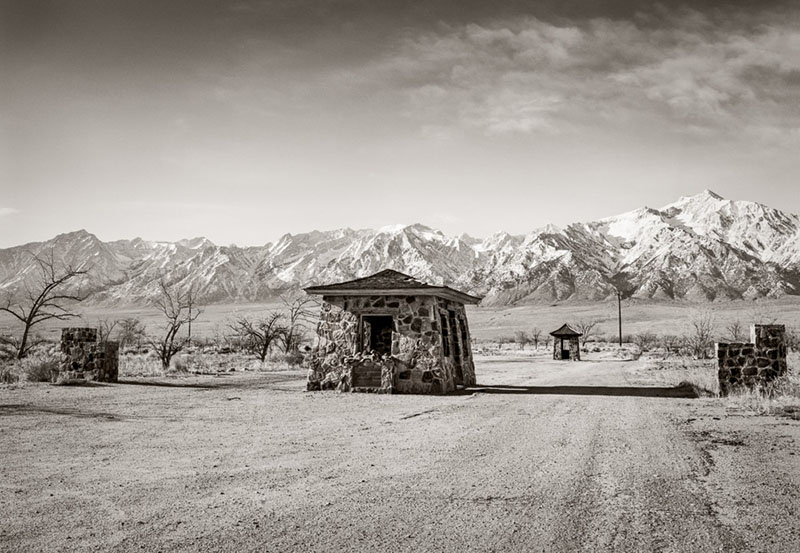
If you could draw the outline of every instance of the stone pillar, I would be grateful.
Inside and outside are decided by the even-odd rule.
[[[785,325],[751,325],[751,343],[717,343],[715,347],[718,366],[718,376],[721,395],[728,395],[737,388],[744,387],[751,388],[764,385],[787,373],[785,333]]]
[[[751,340],[755,345],[758,356],[757,362],[761,378],[771,379],[787,374],[787,349],[785,337],[785,325],[779,324],[753,324],[751,328]]]
[[[61,351],[62,356],[58,376],[59,380],[91,380],[107,382],[116,382],[118,378],[118,366],[119,344],[115,342],[97,342],[97,329],[88,327],[62,328]]]

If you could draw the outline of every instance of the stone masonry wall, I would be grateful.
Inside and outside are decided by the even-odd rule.
[[[457,342],[461,357],[462,382],[458,383],[467,386],[472,386],[476,385],[476,379],[471,344],[471,339],[465,306],[460,303],[451,301],[441,298],[436,298],[440,324],[442,320],[446,321],[448,333],[451,338],[451,344]],[[443,362],[454,376],[456,372],[455,353],[455,347],[450,347],[450,356],[445,356],[443,351]],[[453,317],[449,316],[452,311]]]
[[[569,360],[574,361],[580,361],[580,342],[578,337],[573,338],[564,339],[565,345],[567,345],[570,352],[570,356]],[[554,345],[553,360],[562,360],[562,349],[561,338],[557,337],[554,337]]]
[[[61,347],[62,355],[58,380],[90,380],[108,382],[116,382],[118,378],[119,354],[119,342],[97,342],[97,329],[93,328],[62,328]]]
[[[764,385],[787,373],[785,330],[785,325],[751,325],[751,343],[716,343],[716,354],[718,362],[718,376],[721,395],[727,395],[737,388],[742,387],[750,388]]]
[[[449,320],[447,309],[453,310],[455,317],[462,318],[467,344],[462,346],[462,363],[465,382],[471,384],[475,381],[468,330],[463,305],[458,304],[448,305],[443,300],[430,296],[325,296],[317,328],[318,342],[306,362],[309,369],[307,390],[329,389],[350,390],[359,382],[377,382],[380,373],[380,387],[369,386],[367,391],[407,393],[445,393],[455,389],[455,365],[452,355],[445,357],[442,352],[441,313],[445,313],[445,320]],[[373,353],[359,350],[359,323],[361,315],[391,315],[393,320],[391,355],[379,357]]]

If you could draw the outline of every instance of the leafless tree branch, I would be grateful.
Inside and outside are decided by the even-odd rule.
[[[150,344],[158,354],[163,368],[169,367],[171,359],[184,348],[188,341],[188,337],[179,336],[182,327],[194,321],[202,314],[202,310],[195,307],[196,301],[194,289],[190,287],[187,291],[182,291],[178,284],[169,285],[163,277],[159,280],[159,296],[152,300],[152,304],[158,309],[165,319],[165,323],[162,332],[159,336],[152,336],[148,339]]]
[[[581,347],[584,347],[589,339],[597,334],[595,328],[598,323],[597,319],[582,319],[573,323],[573,327],[583,335],[580,337]]]
[[[19,340],[16,354],[17,358],[25,357],[33,345],[30,340],[31,328],[47,320],[66,320],[78,316],[67,308],[66,304],[82,301],[85,297],[79,294],[66,292],[62,289],[69,281],[82,275],[87,274],[87,270],[77,269],[69,265],[57,266],[52,248],[48,254],[40,255],[30,253],[39,271],[36,285],[32,288],[26,281],[23,299],[15,299],[11,294],[7,295],[4,302],[0,306],[0,311],[10,314],[21,322],[24,326],[21,338]]]
[[[281,324],[285,317],[282,313],[273,311],[254,319],[250,319],[245,316],[238,316],[229,326],[244,348],[264,362],[272,345],[275,341],[284,337],[287,331],[287,327]]]

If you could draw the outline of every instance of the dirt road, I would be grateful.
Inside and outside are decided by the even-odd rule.
[[[0,551],[380,551],[800,551],[800,463],[796,454],[800,425],[796,420],[730,414],[719,400],[672,397],[667,389],[645,398],[629,381],[631,364],[584,364],[583,382],[576,363],[559,373],[551,368],[521,372],[484,360],[478,367],[482,391],[449,397],[393,396],[303,392],[300,372],[187,379],[78,388],[35,386],[0,392]],[[605,386],[596,393],[584,392],[590,386]],[[548,393],[548,386],[563,386],[557,393]]]

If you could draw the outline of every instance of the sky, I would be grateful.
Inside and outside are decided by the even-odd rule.
[[[594,220],[644,206],[659,207],[708,188],[728,199],[752,200],[800,214],[800,5],[796,2],[691,1],[674,2],[546,0],[533,2],[351,0],[185,1],[0,0],[0,248],[84,228],[106,241],[134,237],[165,241],[204,235],[218,244],[261,245],[287,233],[421,223],[452,233],[484,237],[500,230],[521,234],[545,225]]]

